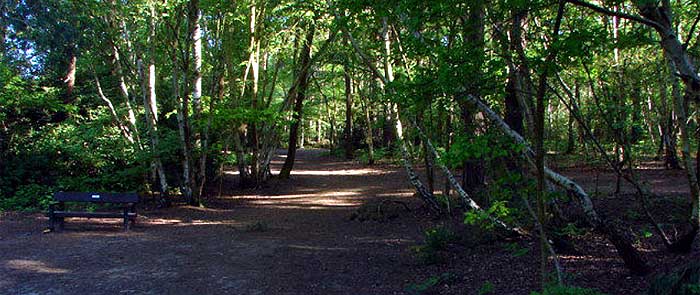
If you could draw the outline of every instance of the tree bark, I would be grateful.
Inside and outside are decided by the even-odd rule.
[[[680,88],[675,76],[672,76],[673,90],[672,95],[676,111],[681,140],[681,155],[683,160],[691,194],[691,212],[689,226],[687,230],[672,246],[673,250],[680,252],[688,252],[692,249],[692,245],[700,229],[700,194],[700,185],[698,182],[697,171],[690,152],[691,138],[690,140],[689,120],[687,112],[689,104],[691,100],[691,93],[687,92],[685,95],[681,95]],[[675,64],[669,59],[669,66],[672,73],[676,72]]]
[[[650,271],[649,267],[638,251],[633,246],[629,238],[624,235],[622,230],[614,224],[600,217],[595,210],[593,203],[588,194],[579,185],[568,178],[553,171],[545,166],[544,171],[545,177],[555,185],[565,190],[577,199],[585,214],[586,220],[595,230],[605,236],[615,247],[628,268],[633,274],[640,275],[644,275]],[[524,152],[523,154],[530,165],[535,167],[534,157],[534,153],[527,141],[519,134],[515,132],[505,123],[501,117],[497,114],[482,101],[476,97],[466,94],[465,99],[476,106],[480,110],[507,136],[512,138],[518,144],[524,146]]]
[[[352,120],[353,96],[353,82],[348,65],[344,65],[344,74],[345,96],[345,127],[344,131],[345,147],[345,159],[353,159],[353,124]]]
[[[279,177],[284,179],[289,178],[294,164],[298,141],[299,129],[302,123],[303,104],[306,97],[306,92],[308,85],[310,73],[309,65],[311,61],[311,45],[312,45],[315,32],[315,24],[310,24],[300,56],[300,69],[298,73],[298,79],[299,83],[296,89],[295,102],[292,117],[292,124],[290,129],[287,156],[280,172]]]

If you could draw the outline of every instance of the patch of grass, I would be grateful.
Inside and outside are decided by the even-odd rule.
[[[483,283],[479,290],[478,294],[480,295],[493,294],[494,290],[494,284],[489,281],[485,281],[487,282]]]

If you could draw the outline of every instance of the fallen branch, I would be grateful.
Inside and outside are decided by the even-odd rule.
[[[648,197],[654,194],[636,181],[636,176],[629,173],[624,173],[613,161],[607,154],[605,150],[597,139],[592,133],[587,123],[583,118],[581,114],[578,105],[574,99],[574,96],[570,89],[563,80],[560,75],[557,74],[557,78],[567,94],[571,99],[571,104],[567,103],[565,99],[559,95],[556,91],[553,91],[560,100],[574,117],[581,127],[582,127],[585,134],[592,142],[607,164],[611,167],[618,177],[621,177],[633,186],[637,190],[640,203],[647,219],[652,224],[666,246],[670,248],[672,243],[663,229],[650,212]]]
[[[575,197],[579,202],[585,214],[586,220],[594,229],[605,236],[615,247],[628,268],[633,274],[642,275],[649,273],[649,268],[639,253],[632,245],[628,238],[613,224],[600,217],[595,210],[592,201],[583,188],[573,181],[566,177],[553,171],[545,166],[544,170],[546,178],[554,184],[562,188]],[[506,122],[480,99],[470,94],[466,94],[461,97],[473,104],[481,111],[506,135],[510,137],[517,143],[523,146],[523,154],[530,165],[535,166],[534,160],[534,152],[528,143],[521,135],[510,128]]]
[[[429,138],[428,138],[417,124],[413,123],[420,136],[428,148],[435,158],[438,165],[443,173],[462,200],[463,203],[470,208],[477,211],[484,211],[468,194],[461,186],[449,169],[448,167],[439,161],[440,157]],[[491,222],[508,231],[514,232],[519,235],[524,236],[528,235],[528,232],[518,227],[512,227],[504,223],[504,222],[489,215],[489,219]]]

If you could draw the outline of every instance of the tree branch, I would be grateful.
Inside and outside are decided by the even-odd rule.
[[[660,29],[661,25],[654,21],[649,20],[637,15],[629,14],[617,11],[610,10],[608,9],[594,4],[579,0],[566,0],[567,2],[578,6],[585,7],[600,13],[612,16],[616,16],[622,18],[641,23],[656,29]]]

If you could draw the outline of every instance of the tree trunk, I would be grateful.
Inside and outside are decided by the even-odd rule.
[[[567,191],[578,200],[585,214],[586,220],[595,230],[605,236],[615,247],[628,268],[633,274],[640,275],[644,275],[650,271],[649,267],[638,251],[633,247],[629,238],[624,235],[622,230],[614,224],[600,217],[595,210],[593,203],[588,194],[576,183],[566,177],[555,172],[545,166],[543,170],[546,178],[557,186]],[[494,124],[498,128],[506,135],[510,137],[517,143],[525,147],[524,155],[531,166],[535,166],[534,153],[529,145],[521,135],[513,131],[498,115],[479,99],[470,95],[465,95],[465,98],[483,112]]]
[[[686,174],[690,188],[691,204],[691,213],[689,227],[685,233],[672,245],[672,249],[678,252],[689,252],[700,228],[700,211],[698,206],[700,205],[700,186],[698,182],[697,174],[690,151],[690,147],[691,143],[688,116],[687,112],[691,94],[687,91],[685,96],[681,95],[680,88],[675,76],[672,76],[673,97],[681,139],[681,153],[685,168]],[[670,73],[676,73],[675,64],[669,60]]]
[[[345,128],[344,132],[345,148],[345,159],[352,159],[354,150],[353,145],[353,125],[352,121],[353,93],[353,82],[348,65],[344,65],[345,99]]]
[[[74,98],[73,93],[74,88],[76,80],[76,76],[77,58],[75,51],[76,51],[75,46],[69,43],[66,53],[68,59],[68,63],[66,73],[63,81],[66,86],[66,90],[64,98],[64,103],[68,103],[72,102]]]
[[[371,107],[369,97],[362,100],[364,101],[363,106],[366,124],[367,124],[366,141],[368,148],[368,164],[373,166],[374,162],[374,151],[373,130],[371,116],[370,111]]]
[[[299,83],[295,91],[296,92],[295,101],[292,118],[292,122],[289,134],[289,140],[287,156],[280,172],[279,177],[284,179],[289,178],[294,164],[298,141],[299,129],[301,125],[303,116],[302,117],[303,106],[309,81],[310,71],[309,65],[311,60],[310,54],[315,32],[315,25],[311,24],[307,33],[304,45],[300,54],[300,71],[298,72]]]
[[[398,107],[392,104],[389,108],[389,121],[395,120],[394,130],[395,130],[402,156],[402,163],[408,174],[410,183],[414,186],[418,195],[434,212],[441,213],[442,210],[434,196],[428,192],[413,169],[412,165],[409,159],[409,155],[407,145],[403,138],[403,128]],[[351,34],[345,26],[341,27],[344,33],[349,40],[353,48],[373,74],[380,80],[382,87],[388,94],[394,94],[385,87],[393,80],[393,72],[390,58],[391,42],[388,33],[387,19],[383,17],[383,27],[382,36],[384,43],[384,53],[383,57],[384,75],[379,71],[376,66],[361,49]]]
[[[158,151],[159,147],[158,120],[158,112],[156,90],[156,79],[154,50],[155,42],[155,7],[151,6],[150,11],[149,36],[147,41],[149,45],[149,65],[148,84],[146,84],[146,78],[144,74],[142,59],[138,60],[137,65],[141,83],[141,89],[143,98],[145,118],[147,128],[150,139],[151,152],[153,153],[153,164],[159,179],[161,193],[167,194],[169,188],[164,168]]]

